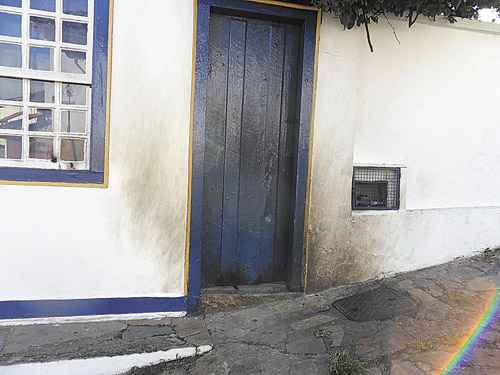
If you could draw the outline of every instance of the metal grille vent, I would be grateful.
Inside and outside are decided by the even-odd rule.
[[[376,167],[354,167],[353,175],[352,198],[352,206],[353,210],[398,210],[400,205],[400,177],[401,175],[400,168]]]

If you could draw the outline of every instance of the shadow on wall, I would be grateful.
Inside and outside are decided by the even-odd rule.
[[[366,253],[364,248],[353,246],[351,241],[345,238],[346,235],[335,236],[331,241],[325,240],[325,237],[333,238],[329,235],[325,235],[321,228],[309,231],[309,252],[308,289],[308,293],[329,288],[329,287],[367,280],[376,276],[379,272],[379,259],[374,254]],[[351,228],[345,228],[351,232]]]
[[[461,208],[407,210],[381,215],[351,215],[348,208],[328,211],[330,220],[316,220],[309,231],[309,276],[309,291],[322,289],[341,284],[363,281],[371,278],[382,277],[399,272],[404,272],[423,268],[450,261],[457,257],[470,256],[486,248],[494,248],[500,242],[500,235],[497,230],[500,225],[500,208],[494,207]],[[321,213],[316,212],[319,218]]]
[[[186,198],[187,193],[186,182],[185,162],[182,148],[177,143],[165,141],[172,136],[161,132],[162,124],[156,124],[154,120],[147,125],[136,127],[126,139],[126,146],[122,150],[120,170],[122,174],[121,187],[125,205],[125,217],[119,219],[122,224],[121,232],[125,231],[126,238],[132,242],[132,247],[143,256],[153,260],[158,268],[158,276],[162,278],[162,292],[178,291],[182,286],[184,255]]]

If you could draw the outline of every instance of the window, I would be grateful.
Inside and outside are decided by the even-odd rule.
[[[400,188],[401,172],[400,168],[376,167],[354,167],[353,175],[352,198],[352,206],[353,210],[398,210],[400,206]]]
[[[12,170],[35,169],[61,172],[46,179],[39,172],[36,177],[51,182],[100,182],[97,176],[87,179],[83,173],[78,181],[74,176],[68,179],[64,171],[83,171],[103,173],[107,73],[108,23],[109,7],[108,0],[0,0],[0,180],[10,179],[23,180],[21,172]],[[32,175],[25,180],[33,181]]]

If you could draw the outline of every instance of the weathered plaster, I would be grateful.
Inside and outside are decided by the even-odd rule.
[[[395,41],[391,27],[384,23],[371,26],[376,52],[370,55],[363,30],[344,31],[336,20],[325,14],[322,25],[314,132],[311,203],[308,231],[308,291],[439,263],[486,248],[500,245],[500,177],[500,122],[497,108],[500,101],[499,79],[500,37],[496,34],[418,24],[409,31],[400,21],[393,21],[402,45]],[[188,144],[191,86],[193,1],[140,1],[115,1],[111,119],[110,186],[107,190],[6,186],[0,186],[0,300],[183,295],[188,176]],[[350,213],[352,164],[402,164],[407,166],[406,211],[373,215]]]
[[[376,53],[370,54],[363,30],[343,31],[336,20],[326,16],[322,26],[319,68],[317,118],[315,128],[311,216],[309,229],[309,247],[308,290],[313,290],[436,264],[500,244],[499,221],[500,206],[498,173],[491,173],[500,163],[500,122],[496,110],[500,97],[500,79],[490,72],[498,71],[500,58],[500,36],[435,25],[417,24],[410,31],[402,21],[391,20],[401,42],[395,40],[391,27],[384,22],[370,26]],[[353,164],[405,164],[404,204],[400,212],[351,213],[351,182]],[[472,72],[475,79],[464,79],[464,75]]]
[[[190,119],[193,1],[181,2],[148,0],[139,2],[115,1],[114,18],[111,110],[110,189],[79,189],[43,187],[0,186],[0,232],[2,240],[0,247],[0,300],[151,296],[178,296],[184,293],[184,261],[187,200],[188,139]]]
[[[168,2],[160,6],[156,1],[122,5],[116,17],[115,59],[121,62],[114,70],[114,76],[113,119],[114,129],[112,141],[112,166],[118,173],[118,180],[123,196],[123,210],[114,214],[114,219],[120,223],[122,239],[126,239],[137,255],[154,263],[153,275],[158,292],[183,291],[183,274],[187,197],[187,163],[190,99],[192,29],[188,21],[192,18],[192,4],[177,7]],[[175,14],[178,19],[186,20],[181,32],[177,23],[160,21],[161,14]],[[141,26],[130,24],[137,22],[139,14]]]
[[[376,259],[377,268],[366,276],[373,277],[427,267],[436,264],[446,262],[458,256],[467,256],[490,247],[495,249],[500,243],[500,235],[497,230],[500,226],[500,207],[484,207],[482,208],[457,208],[403,211],[399,213],[382,215],[354,215],[352,219],[352,233],[358,234],[352,236],[352,246],[363,251],[367,257]]]
[[[310,218],[308,232],[308,289],[320,289],[329,285],[334,276],[346,279],[354,274],[356,278],[362,277],[365,271],[355,259],[360,257],[353,252],[350,242],[350,204],[354,135],[354,125],[357,121],[357,107],[360,84],[360,59],[361,49],[365,47],[360,33],[345,33],[337,21],[328,16],[324,16],[321,28],[318,73],[316,118],[314,126],[314,133]]]

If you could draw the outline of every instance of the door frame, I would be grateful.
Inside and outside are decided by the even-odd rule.
[[[303,36],[301,76],[300,95],[300,111],[298,145],[296,167],[296,181],[294,202],[292,247],[289,256],[291,271],[288,283],[294,291],[305,291],[307,275],[306,232],[308,218],[311,164],[312,128],[314,118],[316,78],[319,42],[319,27],[321,19],[321,11],[315,7],[270,0],[194,0],[195,13],[194,27],[191,125],[189,147],[189,169],[188,206],[186,230],[185,279],[185,292],[188,310],[192,311],[198,308],[200,300],[202,284],[202,244],[204,164],[206,103],[208,75],[208,40],[210,16],[214,8],[237,12],[290,19],[302,25]]]

